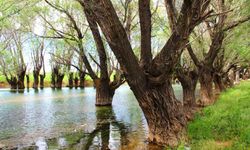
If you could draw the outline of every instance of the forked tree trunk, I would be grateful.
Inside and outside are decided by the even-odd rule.
[[[149,141],[155,143],[159,144],[176,145],[178,144],[178,140],[180,135],[178,134],[183,128],[186,123],[183,113],[183,107],[180,101],[175,98],[174,92],[172,87],[170,81],[157,86],[151,85],[146,89],[141,89],[131,86],[135,90],[133,90],[135,95],[138,100],[139,104],[143,111],[149,127]]]
[[[11,90],[16,90],[18,86],[17,85],[17,78],[12,76],[11,75],[10,79],[6,77],[6,79],[10,86]]]
[[[224,84],[223,78],[219,75],[215,74],[214,77],[213,81],[214,79],[215,91],[219,93],[225,90],[226,88]]]
[[[30,79],[29,80],[29,75],[27,73],[26,78],[26,83],[27,89],[29,89]]]
[[[74,80],[74,84],[75,88],[78,88],[79,85],[78,84],[79,80],[77,76],[75,76]]]
[[[85,73],[80,73],[80,83],[79,87],[82,88],[86,87],[85,86]]]
[[[38,89],[39,81],[39,72],[41,71],[34,70],[33,73],[34,82],[33,83],[33,87],[34,89]]]
[[[21,90],[25,89],[25,84],[24,83],[25,77],[26,69],[23,70],[22,69],[18,75],[18,89]]]
[[[95,82],[96,90],[96,106],[110,106],[112,105],[112,101],[114,94],[114,89],[113,91],[109,85],[109,80],[107,79],[97,79],[93,82]]]
[[[73,74],[72,71],[69,75],[68,82],[68,86],[69,88],[73,88],[74,84],[73,86]]]
[[[201,105],[206,106],[212,103],[213,101],[213,78],[212,73],[208,70],[204,69],[200,69],[199,72],[200,89],[200,94],[201,98],[200,103],[201,101]]]
[[[40,74],[40,88],[43,89],[44,87],[44,83],[45,75]]]

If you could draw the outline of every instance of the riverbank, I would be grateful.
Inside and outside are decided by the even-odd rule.
[[[232,88],[227,90],[220,95],[217,101],[214,105],[206,107],[199,113],[197,113],[193,121],[188,124],[187,130],[189,147],[193,150],[206,150],[229,149],[238,150],[246,149],[250,148],[250,81],[245,81]]]

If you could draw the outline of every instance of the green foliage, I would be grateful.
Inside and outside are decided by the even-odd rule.
[[[245,149],[250,147],[250,102],[249,104],[250,96],[250,81],[246,82],[242,82],[240,85],[226,91],[227,92],[222,93],[217,102],[212,106],[206,108],[199,114],[197,114],[193,122],[188,125],[188,135],[190,139],[192,149],[227,149]]]

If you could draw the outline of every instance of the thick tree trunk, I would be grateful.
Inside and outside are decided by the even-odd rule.
[[[85,73],[80,73],[80,83],[79,87],[82,88],[86,87],[85,86]]]
[[[205,106],[210,104],[213,103],[213,78],[212,73],[208,70],[204,69],[200,69],[199,72],[200,89],[201,101],[200,99],[201,105]]]
[[[135,95],[138,100],[139,104],[143,111],[149,127],[149,141],[155,143],[159,144],[176,145],[178,144],[178,140],[180,135],[178,133],[182,130],[186,123],[183,113],[183,107],[180,101],[175,98],[174,92],[172,87],[170,81],[166,82],[161,85],[150,85],[145,89],[141,89],[137,85],[137,88],[132,85],[131,87],[133,90]]]
[[[57,76],[56,83],[56,88],[61,89],[62,87],[63,80],[64,76],[64,74],[60,74],[60,72]]]
[[[226,82],[224,82],[222,77],[219,75],[215,74],[214,77],[213,81],[214,79],[215,91],[219,93],[225,90],[226,88],[224,84]]]
[[[40,74],[40,88],[43,89],[44,87],[44,81],[45,75]]]
[[[196,71],[193,71],[185,72],[180,68],[177,72],[177,77],[178,79],[181,83],[183,91],[183,102],[184,106],[189,107],[194,107],[196,104],[196,100],[195,93],[198,77],[198,75]]]
[[[69,75],[68,82],[68,86],[69,88],[73,88],[74,84],[73,86],[73,74],[72,71]]]
[[[30,82],[29,75],[26,75],[26,84],[28,90],[29,88]]]
[[[17,80],[17,78],[12,76],[11,75],[10,79],[6,77],[6,79],[10,86],[11,90],[16,90],[18,86],[16,85],[18,85]]]
[[[38,89],[39,81],[39,72],[41,71],[34,70],[33,73],[34,82],[33,83],[33,87],[34,89]]]
[[[109,80],[107,79],[97,79],[93,82],[95,82],[96,88],[96,106],[110,106],[112,105],[112,101],[114,94],[114,89],[113,91],[109,85]]]
[[[25,89],[25,84],[24,83],[25,77],[26,69],[23,70],[22,69],[18,75],[18,89],[21,90]]]

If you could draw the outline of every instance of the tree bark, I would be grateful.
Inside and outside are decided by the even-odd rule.
[[[68,86],[70,89],[73,88],[73,74],[72,71],[69,75],[68,82]]]
[[[22,90],[26,88],[25,87],[24,81],[25,77],[26,69],[22,69],[22,71],[21,69],[18,75],[18,90]]]
[[[56,76],[54,71],[52,71],[51,76],[51,88],[55,88],[56,86]]]
[[[7,76],[6,79],[10,86],[11,90],[16,90],[18,86],[17,85],[17,78],[12,76],[11,75],[10,80]]]
[[[34,89],[38,89],[39,81],[39,74],[40,70],[38,71],[39,70],[34,70],[33,73],[34,82],[33,83],[33,87]]]
[[[58,73],[56,81],[56,88],[61,89],[62,87],[63,80],[64,76],[64,74]]]
[[[114,94],[114,89],[113,91],[109,85],[109,80],[107,79],[97,79],[93,82],[95,82],[96,90],[96,106],[110,106],[112,105],[112,101]]]
[[[74,85],[76,89],[77,89],[79,85],[78,86],[79,82],[78,84],[79,80],[77,76],[78,75],[75,75],[74,81]]]
[[[196,71],[191,71],[187,72],[181,71],[177,71],[177,75],[178,79],[181,83],[183,91],[183,102],[184,106],[189,107],[194,107],[196,105],[196,101],[195,92],[198,79],[198,73],[197,75]]]
[[[159,144],[176,145],[178,144],[179,134],[183,127],[186,123],[186,121],[183,114],[183,108],[181,102],[176,99],[174,93],[173,89],[169,80],[167,82],[163,84],[160,86],[148,86],[147,90],[142,90],[140,93],[136,92],[134,92],[138,100],[139,104],[143,111],[149,127],[149,141],[155,143]],[[131,87],[132,89],[135,87]]]
[[[44,87],[44,82],[45,74],[40,74],[40,88],[43,89]]]
[[[201,105],[206,106],[212,103],[213,101],[213,77],[212,72],[208,69],[210,68],[206,69],[205,67],[201,67],[200,69],[199,67],[199,75],[200,87],[200,91],[201,99],[200,101]]]
[[[85,88],[85,75],[87,75],[83,72],[81,73],[80,74],[80,83],[79,87],[81,88]]]
[[[227,87],[223,84],[226,82],[223,81],[223,77],[219,76],[221,75],[216,74],[215,73],[214,77],[213,81],[214,79],[215,91],[219,93],[225,90],[226,88]]]

